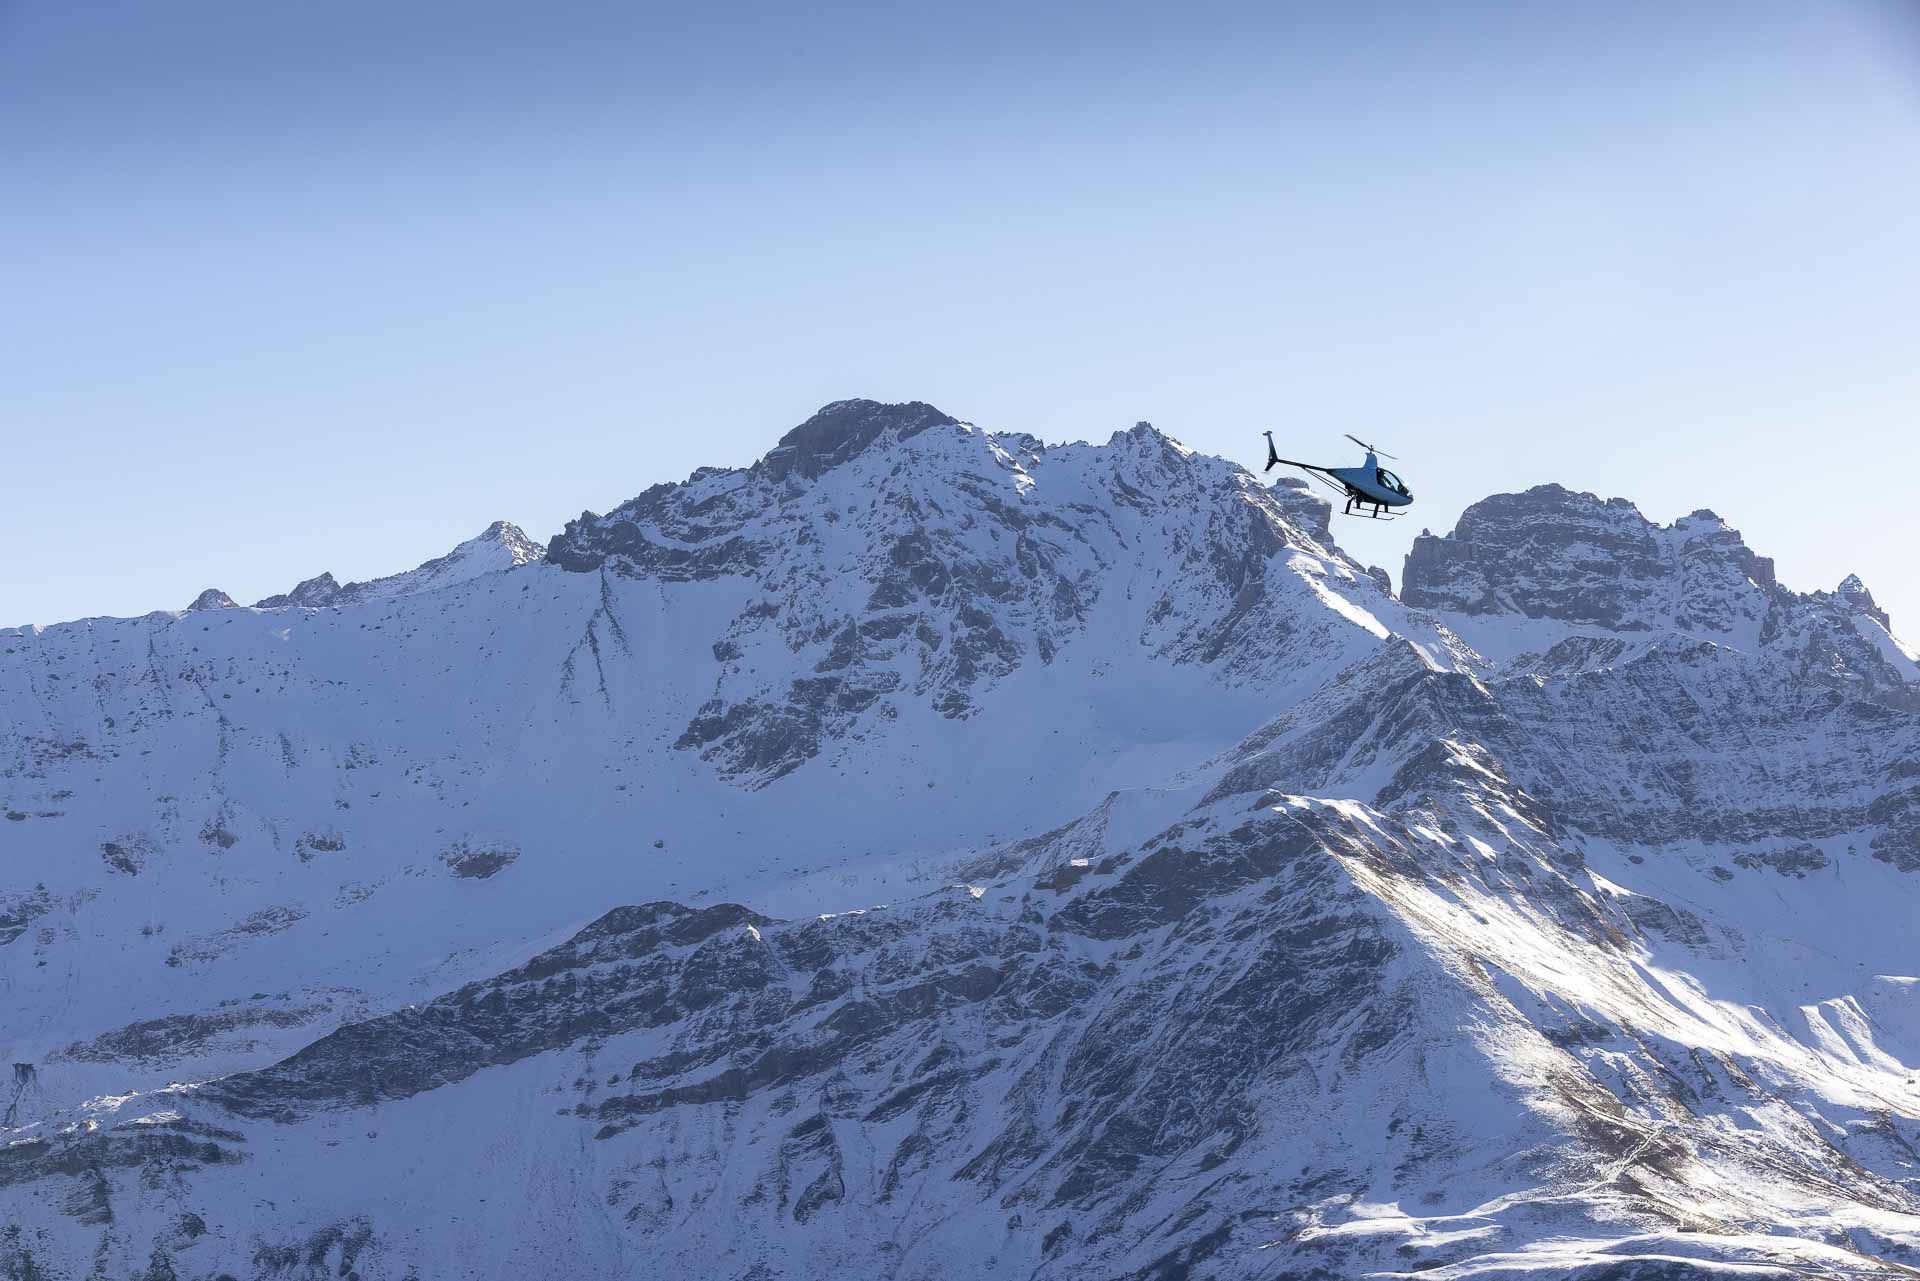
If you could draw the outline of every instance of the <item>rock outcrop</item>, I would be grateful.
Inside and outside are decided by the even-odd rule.
[[[191,611],[200,611],[216,609],[237,608],[238,604],[224,592],[215,588],[208,588],[199,594],[187,608]]]

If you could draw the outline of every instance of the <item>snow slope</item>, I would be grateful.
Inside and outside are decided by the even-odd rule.
[[[1409,556],[1403,601],[1333,546],[1324,502],[1183,448],[1144,424],[1093,447],[985,432],[926,405],[830,404],[750,469],[710,469],[569,525],[538,558],[496,528],[412,574],[263,604],[0,632],[0,951],[18,1093],[0,1171],[9,1275],[965,1277],[1902,1275],[1920,1263],[1920,959],[1920,673],[1861,583],[1800,596],[1710,512],[1657,528],[1624,503],[1551,487],[1490,498]]]

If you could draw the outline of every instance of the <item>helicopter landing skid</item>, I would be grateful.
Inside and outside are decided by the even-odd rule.
[[[1371,510],[1356,510],[1354,504],[1349,502],[1343,510],[1343,515],[1379,520],[1392,521],[1398,518],[1398,514],[1387,512],[1384,508],[1376,506]]]

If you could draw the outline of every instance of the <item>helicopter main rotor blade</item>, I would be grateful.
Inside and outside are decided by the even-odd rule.
[[[1377,454],[1381,457],[1398,460],[1395,456],[1346,433],[1342,433],[1348,439],[1359,445],[1364,449]]]

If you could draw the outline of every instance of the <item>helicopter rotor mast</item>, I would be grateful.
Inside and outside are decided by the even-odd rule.
[[[1397,460],[1396,456],[1379,449],[1375,446],[1367,443],[1348,433],[1343,433],[1345,438],[1359,445],[1364,449],[1381,457]]]

